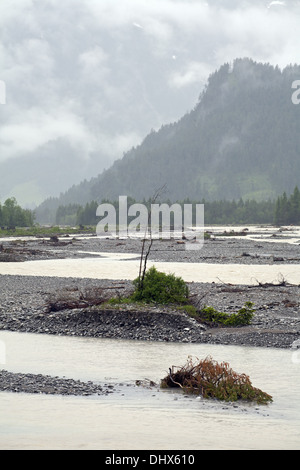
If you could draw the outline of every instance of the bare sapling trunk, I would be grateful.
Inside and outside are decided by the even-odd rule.
[[[160,196],[166,191],[166,184],[165,184],[157,190],[150,199],[150,209],[148,212],[148,217],[147,226],[145,230],[145,235],[143,239],[140,259],[138,289],[141,290],[143,289],[143,285],[146,272],[148,258],[152,247],[153,241],[152,235],[151,220],[151,205],[155,203]],[[147,233],[149,230],[149,245],[146,251],[146,245]]]

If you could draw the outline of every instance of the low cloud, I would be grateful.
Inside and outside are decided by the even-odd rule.
[[[194,84],[198,84],[200,86],[207,82],[208,77],[214,70],[211,64],[204,63],[198,62],[191,62],[186,64],[183,70],[174,72],[170,77],[169,82],[170,86],[175,86],[173,87],[179,88],[186,87]]]
[[[33,0],[1,0],[0,11],[1,45],[0,49],[1,71],[0,79],[6,83],[6,104],[0,107],[0,150],[1,160],[29,154],[50,141],[65,137],[86,159],[91,154],[113,161],[134,145],[138,144],[151,129],[176,119],[193,107],[209,75],[224,63],[245,56],[283,67],[298,60],[299,56],[300,31],[299,26],[300,9],[299,2],[272,2],[264,4],[260,1],[239,1],[159,0],[73,0],[37,2]]]

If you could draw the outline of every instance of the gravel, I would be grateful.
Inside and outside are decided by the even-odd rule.
[[[199,250],[186,250],[184,242],[180,240],[154,240],[149,258],[153,261],[186,262],[197,262],[231,264],[271,264],[275,263],[300,264],[300,242],[291,244],[275,242],[283,237],[282,232],[277,233],[278,229],[274,228],[274,234],[252,234],[251,231],[247,232],[248,236],[255,235],[257,239],[252,240],[244,236],[237,238],[228,235],[223,237],[215,236],[205,241],[204,246]],[[95,236],[75,237],[63,237],[56,241],[49,239],[32,238],[28,240],[0,240],[0,261],[23,261],[35,259],[79,258],[95,256],[100,252],[141,253],[142,240],[136,239],[101,239]],[[268,239],[267,243],[262,240],[262,235]],[[285,239],[289,237],[286,232]]]
[[[132,289],[131,281],[116,281],[104,280],[0,275],[0,329],[5,330],[59,335],[84,336],[140,340],[190,342],[221,344],[235,344],[268,347],[289,348],[294,341],[300,338],[300,287],[292,285],[263,287],[259,286],[234,286],[221,284],[189,283],[190,294],[194,300],[198,299],[200,306],[209,305],[220,311],[231,313],[236,312],[248,301],[254,302],[255,314],[250,326],[236,328],[209,328],[198,323],[183,312],[169,307],[138,307],[122,305],[109,308],[103,305],[80,308],[68,308],[53,312],[49,310],[49,300],[69,297],[70,301],[81,298],[84,293],[95,289],[105,298],[119,295],[126,296]]]
[[[63,308],[55,312],[49,309],[49,302],[54,299],[77,299],[87,292],[96,290],[105,298],[113,296],[125,296],[132,291],[131,281],[117,281],[89,279],[0,275],[0,330],[4,330],[57,335],[86,336],[150,341],[163,341],[239,345],[258,347],[291,348],[300,337],[300,286],[290,285],[229,285],[222,283],[189,283],[190,295],[202,306],[209,305],[220,311],[231,313],[236,312],[248,301],[254,302],[255,313],[251,325],[237,328],[210,328],[197,322],[181,311],[167,307],[110,306],[96,305],[87,307]],[[300,264],[299,245],[276,243],[262,243],[243,238],[239,239],[226,238],[207,241],[202,250],[189,251],[175,241],[154,242],[149,259],[156,261],[169,261],[253,264],[273,264],[278,259],[287,263]],[[35,239],[25,242],[0,241],[0,261],[16,261],[32,259],[66,258],[91,256],[90,252],[140,253],[140,240],[100,240],[94,237],[88,237],[84,239],[72,238],[61,243]],[[0,390],[38,393],[88,395],[109,393],[110,388],[95,384],[32,374],[15,374],[0,370]]]
[[[88,382],[84,382],[77,380],[55,377],[39,374],[30,374],[14,373],[3,370],[0,370],[0,391],[16,392],[38,394],[65,395],[85,396],[96,395],[106,395],[114,391],[114,387],[112,386],[103,387],[90,381]]]

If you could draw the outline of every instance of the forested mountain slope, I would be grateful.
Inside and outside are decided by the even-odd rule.
[[[165,197],[173,201],[188,198],[193,200],[250,199],[263,200],[276,197],[284,192],[290,193],[299,184],[300,174],[300,106],[292,103],[292,83],[300,78],[300,66],[292,65],[281,70],[268,64],[257,63],[249,59],[238,59],[232,64],[225,64],[217,71],[209,77],[207,85],[194,109],[177,122],[164,126],[157,132],[152,131],[138,147],[132,149],[100,175],[92,180],[73,187],[59,198],[43,203],[40,209],[61,204],[78,203],[83,204],[92,200],[117,199],[119,195],[127,195],[139,200],[150,197],[158,187],[166,183],[168,190]]]

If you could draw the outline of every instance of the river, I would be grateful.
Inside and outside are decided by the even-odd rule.
[[[254,348],[230,346],[127,341],[103,339],[62,337],[10,332],[0,332],[0,339],[6,346],[6,368],[13,372],[30,372],[104,383],[115,384],[118,390],[110,395],[93,397],[65,397],[19,394],[0,392],[0,449],[167,449],[171,450],[190,449],[300,449],[300,413],[299,400],[300,378],[300,354],[291,351],[268,348]],[[149,389],[134,386],[135,380],[147,378],[158,382],[172,365],[183,365],[189,355],[200,358],[210,355],[216,360],[228,362],[235,371],[249,375],[253,385],[272,395],[274,402],[266,406],[249,404],[228,404],[184,395],[179,391],[163,391],[156,387]]]
[[[300,355],[298,351],[230,346],[132,341],[52,336],[0,331],[0,367],[13,372],[23,372],[38,373],[115,385],[118,391],[105,396],[75,397],[0,393],[0,449],[166,449],[170,450],[239,449],[300,449],[300,408],[299,401],[300,379]],[[273,396],[273,402],[265,407],[251,404],[229,404],[183,395],[180,391],[160,390],[158,386],[150,389],[135,386],[135,380],[147,378],[159,383],[172,365],[183,365],[190,355],[196,358],[203,358],[209,355],[219,362],[226,361],[236,372],[248,374],[253,385]],[[86,277],[97,277],[109,279],[132,278],[136,275],[138,262],[133,255],[106,254],[101,258],[37,261],[18,263],[0,263],[0,274]],[[256,280],[273,282],[281,273],[291,283],[300,283],[299,265],[196,265],[192,263],[155,263],[156,267],[179,274],[186,280],[212,282],[222,278],[223,282],[250,283]]]
[[[114,253],[104,253],[98,252],[99,258],[39,260],[22,262],[1,262],[0,267],[0,274],[36,276],[51,276],[81,278],[108,279],[112,280],[125,279],[133,280],[137,275],[139,268],[138,255],[130,254],[118,254],[118,258]],[[259,282],[275,282],[283,276],[285,280],[292,284],[300,284],[300,270],[299,265],[278,263],[266,265],[249,264],[245,265],[239,264],[227,264],[168,262],[154,262],[148,261],[147,268],[155,265],[158,270],[180,276],[187,282],[220,282],[251,285]]]

